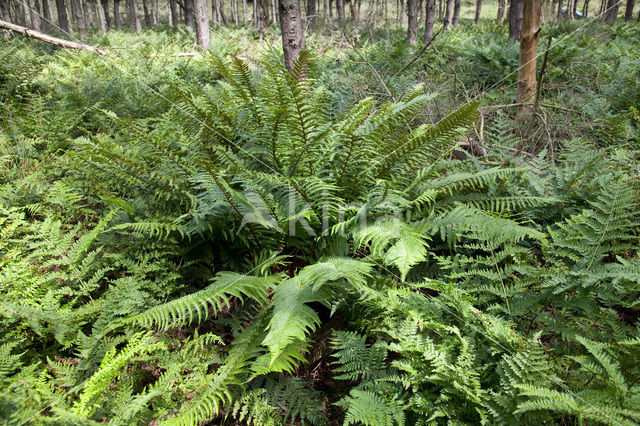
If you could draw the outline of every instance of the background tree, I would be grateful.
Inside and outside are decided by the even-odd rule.
[[[476,25],[479,23],[482,5],[482,0],[476,0],[476,5],[475,9],[474,22]]]
[[[532,104],[534,100],[537,86],[536,81],[536,68],[537,62],[538,42],[540,35],[540,17],[542,0],[523,0],[523,17],[520,38],[520,49],[517,88],[517,103]]]
[[[504,21],[505,12],[507,1],[508,0],[498,0],[498,8],[496,20],[499,23],[503,23]]]
[[[203,48],[208,48],[210,39],[209,28],[209,21],[208,16],[206,10],[206,0],[195,0],[195,7],[194,11],[195,15],[196,35],[197,44]]]
[[[307,0],[306,9],[307,25],[308,31],[313,32],[315,28],[316,12],[316,0]],[[254,0],[255,3],[258,0]]]
[[[66,33],[70,33],[70,27],[65,4],[65,0],[56,0],[56,6],[58,17],[59,26],[62,31]]]
[[[338,25],[339,25],[341,29],[344,25],[345,16],[344,7],[344,0],[336,0],[336,4],[338,19]]]
[[[72,0],[73,11],[74,19],[76,23],[78,37],[81,39],[84,38],[86,31],[86,24],[82,4],[81,0]]]
[[[454,0],[454,10],[452,20],[452,25],[455,27],[459,26],[459,21],[461,4],[461,0]]]
[[[425,29],[423,41],[426,45],[433,37],[433,30],[436,17],[436,0],[425,0]]]
[[[451,26],[453,18],[454,10],[454,1],[456,0],[447,0],[446,3],[446,8],[443,27],[444,30],[448,29]]]
[[[408,27],[407,34],[408,41],[410,45],[415,45],[416,43],[418,27],[418,0],[407,0]]]
[[[619,6],[621,0],[608,0],[607,4],[606,5],[606,9],[604,14],[605,18],[605,22],[611,23],[612,22],[616,19],[618,14]]]
[[[115,27],[117,31],[121,30],[122,26],[122,19],[120,11],[120,0],[114,0],[114,17]]]
[[[184,0],[184,16],[185,24],[189,27],[195,30],[194,15],[194,11],[193,9],[194,5],[193,0]]]
[[[302,26],[302,20],[300,8],[298,0],[279,0],[280,23],[285,66],[290,70],[293,68],[295,61],[299,58],[301,50],[304,50],[306,42],[304,36]]]
[[[508,13],[509,33],[510,37],[515,41],[519,41],[522,23],[523,15],[523,0],[511,0]]]
[[[627,22],[632,19],[633,15],[633,11],[635,3],[635,0],[627,0],[626,6],[625,10],[624,21]]]
[[[141,21],[140,16],[138,5],[138,0],[131,0],[131,11],[136,33],[141,33],[142,29]]]
[[[101,4],[106,23],[107,29],[111,29],[111,24],[112,26],[111,19],[109,13],[109,4],[108,0],[101,0]]]
[[[40,32],[42,28],[40,16],[40,11],[39,4],[38,0],[29,0],[29,8],[31,20],[31,27]]]

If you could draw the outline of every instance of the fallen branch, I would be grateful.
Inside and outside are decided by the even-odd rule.
[[[61,47],[91,51],[99,54],[104,55],[104,51],[95,47],[81,43],[66,40],[55,37],[24,27],[8,22],[0,20],[0,28],[19,33],[27,37],[32,38]]]

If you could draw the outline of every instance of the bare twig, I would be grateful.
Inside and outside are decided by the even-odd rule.
[[[392,76],[394,77],[407,69],[410,66],[426,51],[428,47],[432,45],[433,42],[436,38],[442,31],[444,27],[441,27],[436,33],[421,49],[411,60]]]

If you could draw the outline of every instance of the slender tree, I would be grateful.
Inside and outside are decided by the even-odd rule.
[[[169,9],[171,16],[171,22],[170,22],[176,29],[178,26],[178,21],[179,23],[178,16],[176,0],[169,0]],[[213,0],[214,4],[216,3],[216,0]]]
[[[31,20],[31,27],[40,32],[42,28],[40,16],[40,11],[39,4],[38,0],[29,0],[29,8]]]
[[[474,23],[477,25],[479,22],[481,12],[482,4],[482,0],[476,0],[475,11],[474,19]]]
[[[616,20],[618,13],[619,8],[620,0],[608,0],[606,7],[605,14],[605,22],[611,23],[612,22]]]
[[[436,0],[425,0],[425,30],[423,40],[424,44],[430,42],[433,37],[433,31],[436,15],[435,17],[436,11]]]
[[[208,48],[210,39],[209,28],[209,21],[208,16],[206,10],[206,0],[195,0],[195,6],[194,10],[196,30],[196,37],[197,43],[200,47],[204,48]]]
[[[410,45],[415,45],[417,41],[418,23],[418,4],[417,0],[407,0],[408,25],[407,34],[408,41]]]
[[[138,5],[138,0],[131,0],[131,9],[133,21],[135,28],[136,33],[141,33],[142,29],[141,21],[140,16]]]
[[[194,15],[194,5],[193,0],[184,0],[184,16],[185,24],[189,27],[195,30]]]
[[[624,19],[625,23],[632,19],[633,15],[633,11],[635,3],[635,0],[627,0],[626,5]]]
[[[306,8],[306,12],[307,24],[308,31],[313,32],[315,28],[316,12],[316,0],[307,0]]]
[[[459,20],[461,4],[461,0],[454,0],[454,11],[452,21],[452,25],[455,27],[459,26]]]
[[[86,31],[86,24],[83,11],[82,4],[81,0],[72,0],[73,10],[73,14],[75,19],[77,30],[78,36],[80,39],[84,38]]]
[[[509,27],[509,34],[511,38],[515,41],[519,41],[523,17],[523,0],[511,0],[510,3],[508,15]]]
[[[446,3],[446,7],[444,20],[443,29],[446,30],[451,26],[454,12],[454,1],[456,0],[447,0]]]
[[[111,20],[109,13],[109,7],[108,0],[101,0],[101,4],[103,11],[104,17],[106,22],[107,30],[110,30],[112,25]]]
[[[344,0],[336,0],[336,4],[338,19],[338,24],[341,28],[344,27],[345,16],[344,7]]]
[[[62,31],[66,33],[70,33],[70,27],[66,9],[65,0],[56,0],[56,7],[58,16],[58,20],[59,26]]]
[[[538,42],[540,35],[540,17],[542,0],[523,0],[523,16],[520,43],[520,50],[518,74],[517,87],[517,103],[532,104],[534,101],[537,87],[536,76],[536,68],[537,60]]]
[[[496,20],[499,23],[503,23],[504,21],[505,12],[507,1],[508,0],[498,0],[498,8]]]
[[[279,10],[281,31],[285,65],[290,71],[299,57],[301,51],[305,49],[305,40],[302,27],[302,20],[300,8],[298,0],[279,0]]]
[[[151,25],[151,16],[150,11],[148,7],[147,0],[143,0],[143,9],[145,26],[147,26],[147,27]]]
[[[122,19],[120,11],[120,0],[114,0],[114,19],[115,27],[118,31],[122,29]]]
[[[46,27],[51,25],[54,21],[54,20],[49,0],[43,0],[42,3],[43,15],[46,21],[43,25],[43,27]]]

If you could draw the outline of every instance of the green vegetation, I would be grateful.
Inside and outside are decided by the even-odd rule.
[[[211,50],[181,57],[193,44],[191,32],[159,24],[138,35],[126,32],[87,35],[89,45],[140,46],[99,56],[12,37],[0,52],[0,424],[259,424],[638,424],[640,420],[640,148],[640,34],[634,25],[568,22],[544,28],[541,45],[553,34],[537,117],[519,113],[514,101],[518,49],[503,26],[489,23],[456,27],[437,37],[435,45],[403,70],[420,48],[407,45],[404,30],[394,27],[338,36],[327,31],[313,34],[291,73],[284,68],[275,28],[266,29],[261,44],[256,30],[220,28],[212,31]]]

